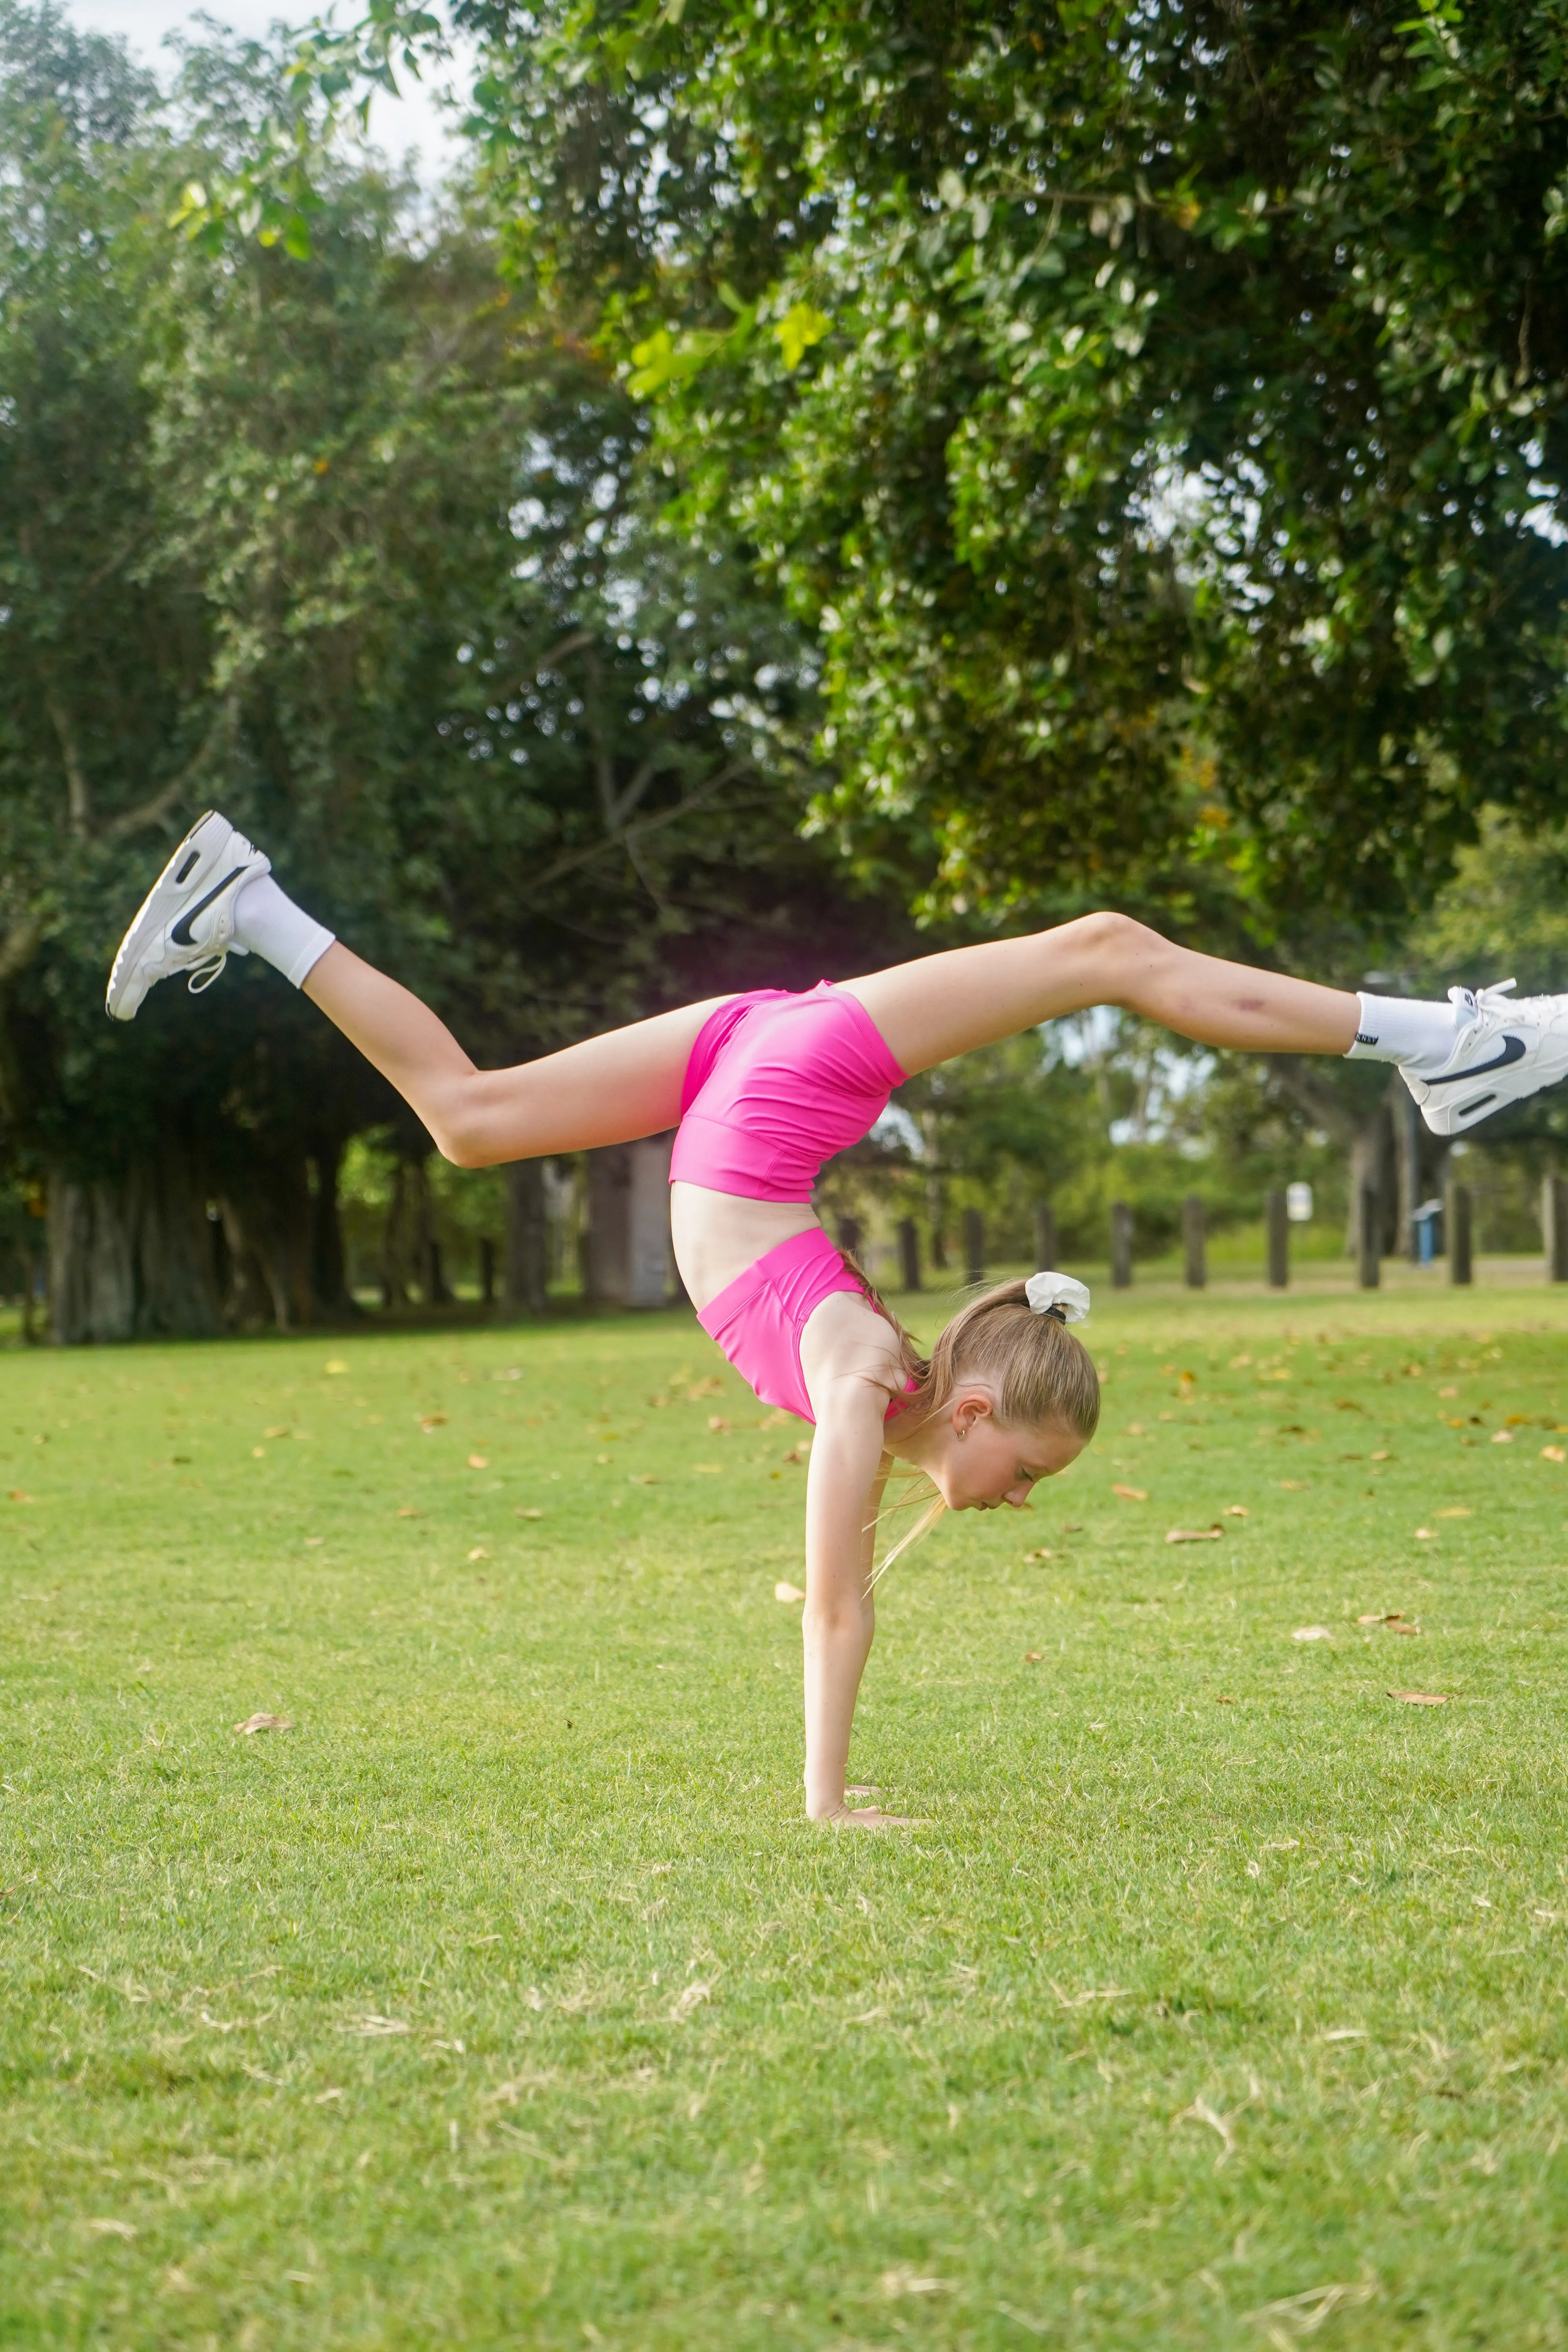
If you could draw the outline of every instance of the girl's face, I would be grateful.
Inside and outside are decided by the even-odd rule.
[[[1025,1507],[1038,1479],[1059,1473],[1081,1453],[1083,1441],[1058,1423],[1032,1430],[1009,1429],[998,1421],[990,1399],[981,1391],[959,1395],[944,1417],[943,1442],[937,1458],[926,1465],[950,1509],[993,1509],[1000,1507]]]

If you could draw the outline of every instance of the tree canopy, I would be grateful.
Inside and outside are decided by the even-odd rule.
[[[616,7],[462,0],[457,16],[488,43],[475,103],[520,267],[579,310],[650,404],[677,527],[742,545],[825,647],[826,751],[838,771],[821,812],[867,866],[890,860],[927,907],[1005,923],[1110,895],[1196,917],[1239,895],[1259,936],[1289,928],[1303,907],[1374,928],[1430,898],[1485,800],[1541,817],[1563,807],[1564,564],[1556,520],[1564,469],[1567,21],[1555,5],[992,5],[634,0]]]
[[[294,1271],[271,1286],[290,1312],[309,1303],[307,1163],[325,1191],[346,1137],[400,1110],[384,1084],[272,974],[237,963],[196,1022],[176,989],[158,991],[130,1031],[103,1019],[105,961],[160,862],[205,801],[220,806],[268,849],[286,887],[440,1006],[479,1055],[507,1060],[722,984],[772,942],[768,976],[815,980],[853,915],[798,834],[808,779],[790,740],[802,689],[799,645],[731,564],[649,543],[633,495],[647,420],[598,359],[503,283],[488,231],[454,215],[410,232],[403,191],[353,150],[325,158],[313,184],[310,248],[172,234],[182,187],[231,172],[259,144],[288,54],[216,40],[194,52],[168,104],[112,44],[79,42],[50,10],[0,12],[0,99],[10,168],[0,181],[0,1137],[15,1165],[91,1192],[80,1215],[62,1199],[56,1233],[116,1232],[87,1250],[130,1266],[153,1253],[121,1228],[174,1199],[187,1265],[174,1308],[149,1275],[136,1318],[181,1321],[205,1287],[205,1202],[222,1201],[239,1245],[286,1226]]]

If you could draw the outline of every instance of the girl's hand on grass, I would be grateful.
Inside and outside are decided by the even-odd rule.
[[[822,1817],[826,1824],[835,1828],[879,1829],[894,1827],[927,1825],[919,1820],[889,1812],[879,1806],[854,1808],[846,1805]]]

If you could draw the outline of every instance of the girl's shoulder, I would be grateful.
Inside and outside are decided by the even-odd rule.
[[[848,1378],[865,1381],[894,1396],[903,1391],[907,1377],[900,1335],[885,1315],[861,1292],[846,1290],[832,1292],[815,1307],[800,1333],[800,1361],[808,1389],[822,1381]]]

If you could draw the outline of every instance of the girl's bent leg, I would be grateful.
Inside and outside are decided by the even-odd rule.
[[[1107,913],[1085,917],[1047,932],[940,953],[844,983],[864,1005],[901,1067],[910,1075],[984,1044],[999,1041],[1044,1021],[1105,1004],[1121,1006],[1202,1044],[1252,1051],[1344,1055],[1355,1039],[1359,1007],[1356,994],[1201,954],[1175,945],[1131,918]]]
[[[444,1156],[461,1166],[485,1166],[522,1158],[626,1142],[662,1132],[679,1123],[682,1083],[696,1036],[719,999],[689,1005],[510,1068],[480,1072],[437,1015],[407,990],[336,942],[312,966],[302,990],[395,1087],[420,1118]]]

